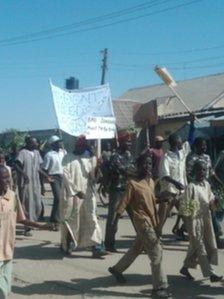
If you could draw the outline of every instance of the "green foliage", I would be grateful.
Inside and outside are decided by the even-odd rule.
[[[15,149],[19,149],[23,146],[25,142],[25,138],[27,135],[27,133],[24,133],[20,132],[15,129],[8,129],[1,133],[0,148],[0,150],[6,154],[8,154],[11,150]]]
[[[130,125],[126,130],[130,135],[134,135],[138,134],[139,130],[140,129],[134,126],[135,125]]]

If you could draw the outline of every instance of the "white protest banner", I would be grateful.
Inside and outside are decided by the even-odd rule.
[[[86,135],[85,133],[87,139],[106,139],[115,138],[116,125],[114,117],[89,117],[88,121],[87,122],[87,128]]]
[[[55,110],[59,126],[59,128],[69,134],[74,136],[78,136],[87,132],[87,124],[90,117],[114,117],[114,115],[111,100],[111,94],[110,89],[108,84],[103,85],[91,88],[79,89],[80,90],[69,91],[62,89],[50,83],[52,92]],[[96,136],[94,139],[103,137]]]

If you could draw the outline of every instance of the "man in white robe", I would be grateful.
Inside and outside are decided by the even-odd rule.
[[[96,157],[91,155],[88,151],[87,143],[85,137],[81,135],[76,142],[75,147],[75,151],[66,155],[63,160],[63,172],[62,193],[60,206],[61,226],[62,226],[61,233],[61,249],[67,253],[71,254],[72,249],[70,245],[73,243],[75,248],[79,247],[80,248],[92,247],[93,257],[98,258],[102,257],[105,253],[102,244],[102,232],[97,218],[96,211],[97,205],[95,189],[95,172],[97,164]]]

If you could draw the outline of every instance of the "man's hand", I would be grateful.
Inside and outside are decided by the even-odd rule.
[[[216,197],[214,200],[210,201],[209,206],[212,211],[216,211],[217,209],[217,205],[218,201]]]
[[[76,196],[80,198],[81,199],[85,199],[85,194],[81,191],[77,193]]]
[[[173,184],[176,188],[177,189],[180,191],[183,191],[185,189],[183,184],[179,182],[175,181],[174,183],[173,181]]]
[[[108,193],[108,188],[105,186],[103,186],[101,190],[103,196],[106,197]]]
[[[44,224],[40,224],[39,226],[39,230],[48,230],[52,231],[53,229],[53,224],[51,223],[46,223]]]
[[[194,113],[190,113],[189,118],[191,123],[195,121],[196,117]]]
[[[183,184],[175,180],[169,176],[164,177],[164,179],[169,183],[173,184],[177,190],[178,189],[180,191],[184,190],[185,188]]]
[[[28,176],[25,174],[24,173],[23,179],[24,177],[24,182],[25,184],[29,184],[29,180],[30,181]]]
[[[170,192],[168,191],[163,191],[159,196],[159,202],[165,202],[163,203],[169,202],[172,198],[172,196]]]
[[[45,186],[41,186],[41,195],[44,196],[45,196],[46,191],[44,187]]]
[[[48,176],[47,179],[49,183],[50,183],[54,182],[54,178],[52,176]]]

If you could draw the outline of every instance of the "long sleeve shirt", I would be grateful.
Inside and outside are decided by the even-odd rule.
[[[127,186],[125,193],[118,205],[117,209],[117,213],[121,215],[127,207],[129,211],[136,230],[139,232],[143,232],[146,227],[149,226],[156,229],[158,223],[158,219],[156,207],[156,202],[154,192],[154,183],[152,179],[148,181],[144,179],[139,181],[135,180],[130,180]]]

